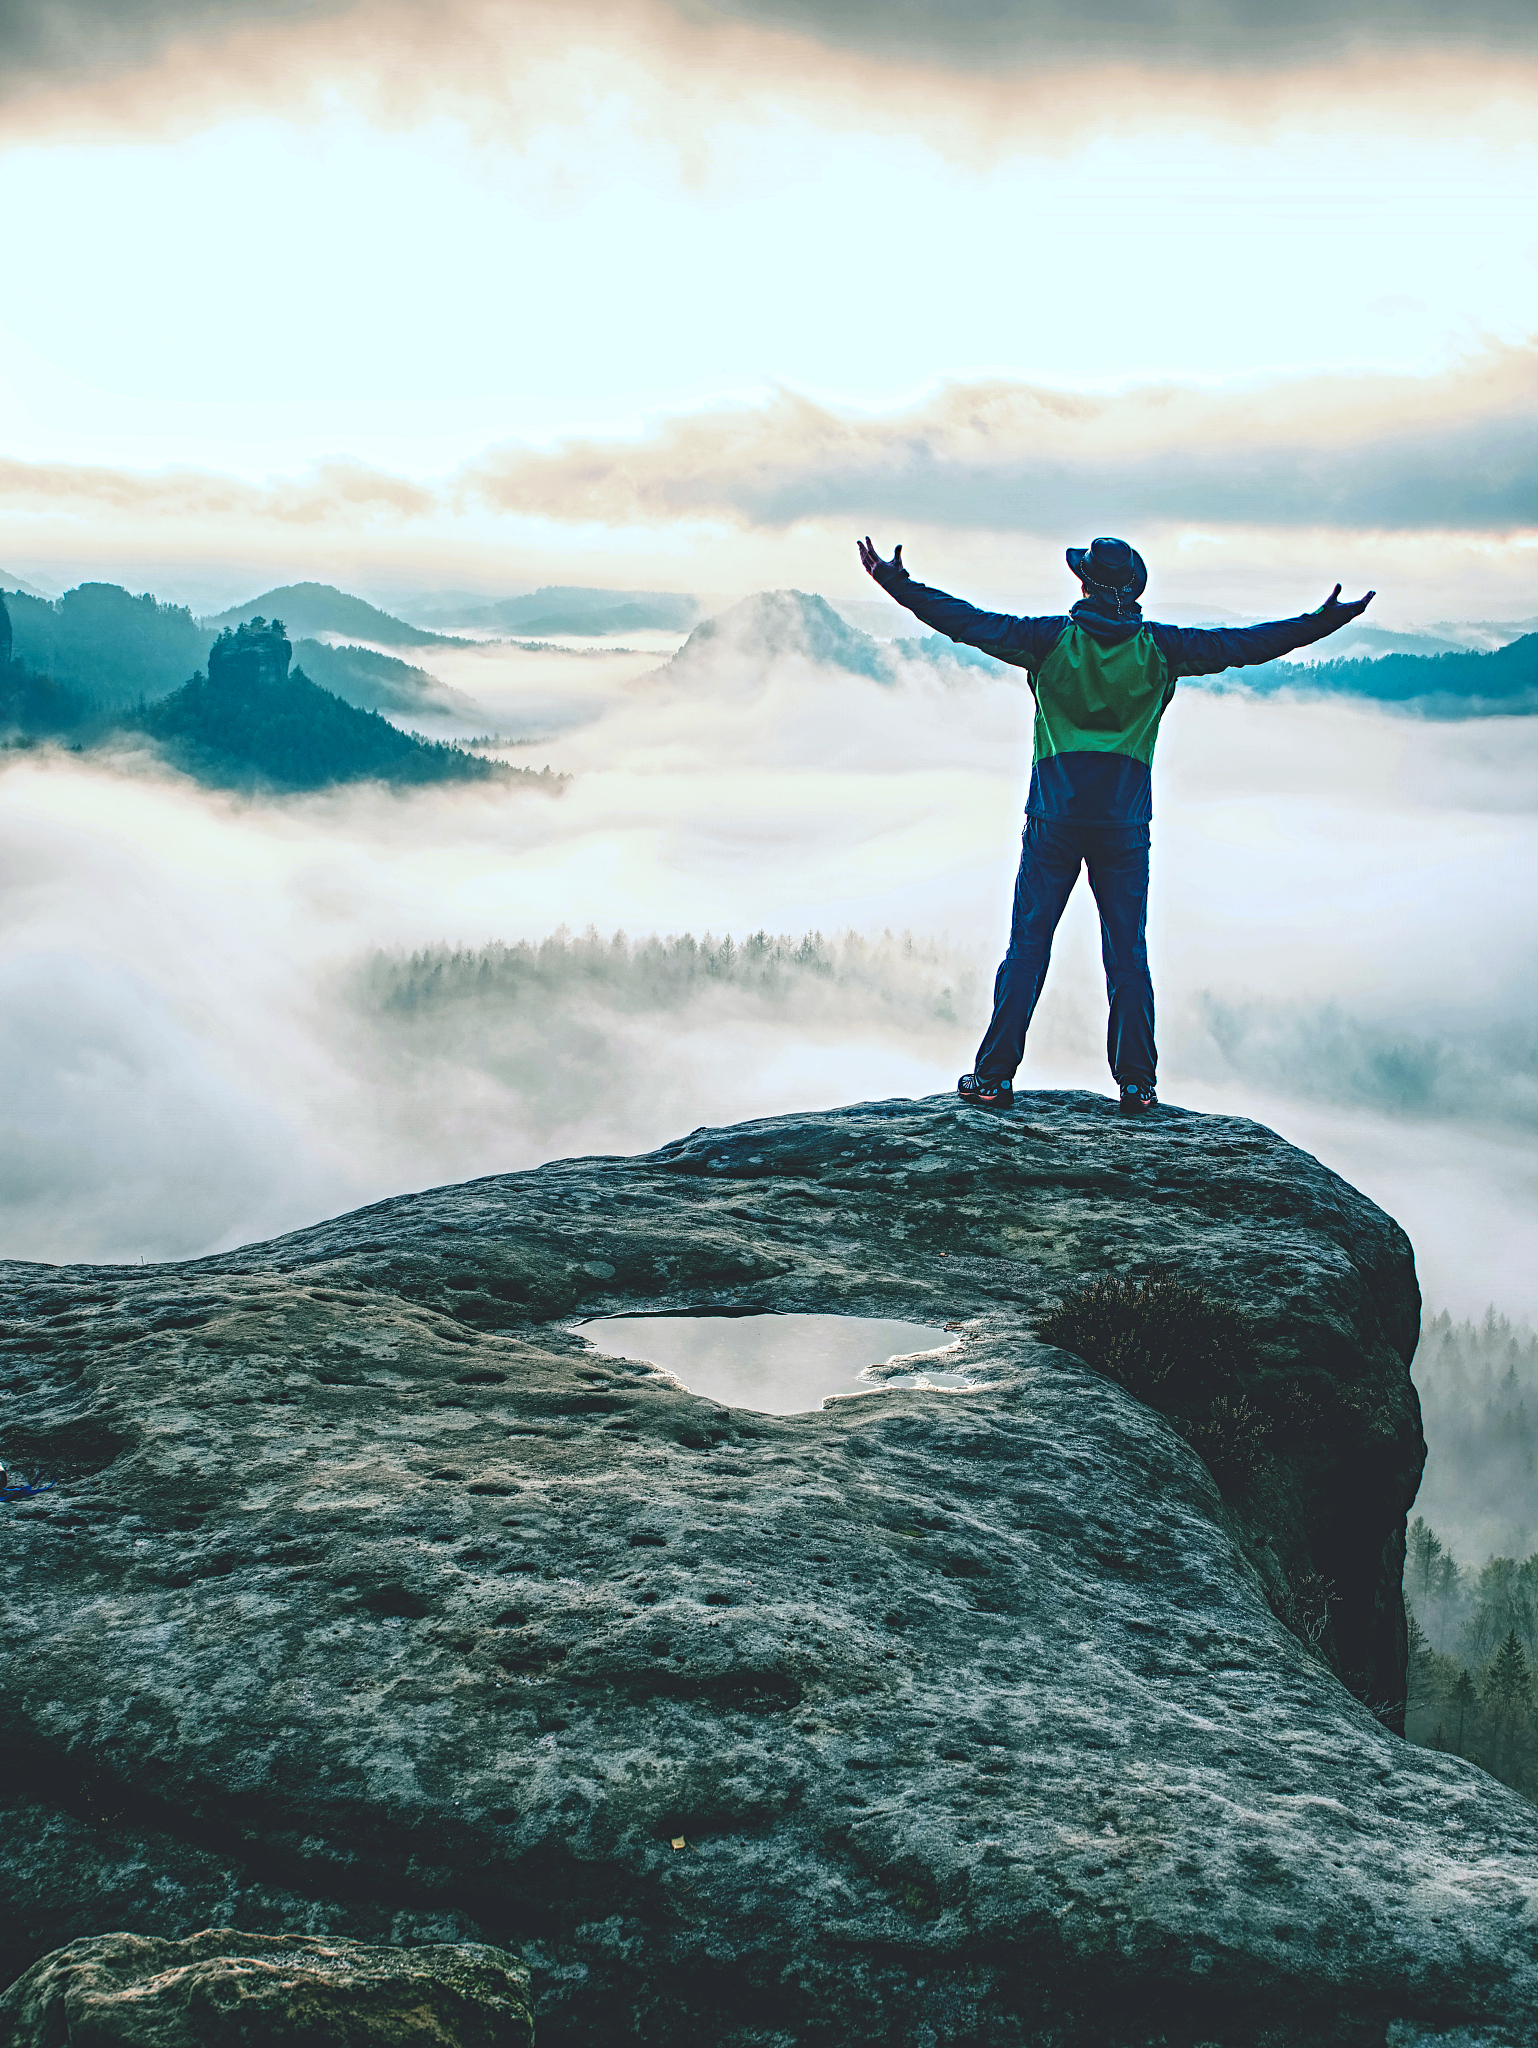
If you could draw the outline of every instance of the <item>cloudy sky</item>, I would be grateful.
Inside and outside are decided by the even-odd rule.
[[[853,531],[904,540],[919,572],[994,602],[1060,603],[1064,540],[1129,529],[1154,561],[1153,597],[1176,614],[1301,610],[1336,578],[1379,587],[1385,623],[1533,611],[1537,26],[1518,0],[1274,6],[1266,0],[1040,2],[894,0],[357,0],[10,0],[0,12],[0,197],[7,285],[0,299],[0,567],[60,583],[105,573],[212,606],[274,581],[314,575],[380,593],[448,584],[510,590],[548,579],[728,592],[779,584],[854,592]]]

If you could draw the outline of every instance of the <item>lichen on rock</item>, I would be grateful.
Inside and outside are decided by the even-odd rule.
[[[1170,1112],[1132,1126],[1095,1097],[1039,1093],[997,1118],[941,1100],[888,1102],[697,1133],[642,1158],[581,1160],[404,1197],[245,1251],[160,1269],[3,1267],[8,1459],[57,1471],[57,1491],[7,1510],[0,1746],[9,1763],[0,1905],[6,1975],[74,1939],[115,1929],[171,1939],[210,1925],[391,1944],[487,1942],[530,1963],[542,2048],[698,2039],[731,2048],[940,2043],[1328,2047],[1479,2027],[1481,2040],[1521,2042],[1538,1999],[1538,1813],[1469,1763],[1407,1747],[1391,1727],[1403,1700],[1402,1531],[1424,1453],[1409,1368],[1419,1304],[1405,1236],[1361,1194],[1257,1124]],[[716,1406],[645,1365],[592,1353],[574,1325],[583,1314],[698,1307],[848,1312],[959,1326],[972,1393],[885,1390],[786,1417]],[[1220,1399],[1266,1418],[1260,1450],[1216,1479],[1180,1423],[1036,1329],[1050,1308],[1104,1278],[1177,1280],[1243,1322]]]
[[[532,2048],[527,1969],[511,1957],[472,1943],[385,1949],[327,1937],[249,1934],[225,1927],[174,1940],[119,1933],[77,1941],[35,1963],[0,1999],[0,2040],[19,2048],[257,2048],[482,2048]]]

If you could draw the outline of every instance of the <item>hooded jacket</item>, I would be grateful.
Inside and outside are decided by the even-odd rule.
[[[937,632],[1025,671],[1036,700],[1033,767],[1026,809],[1029,817],[1076,823],[1145,825],[1151,820],[1151,765],[1158,729],[1180,676],[1215,674],[1228,668],[1265,663],[1329,635],[1355,615],[1334,604],[1300,617],[1243,628],[1195,629],[1145,622],[1136,599],[1092,585],[1070,614],[1033,617],[987,612],[884,566],[877,579],[893,598]]]

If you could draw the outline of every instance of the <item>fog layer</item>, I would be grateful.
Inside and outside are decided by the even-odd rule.
[[[502,733],[540,735],[502,757],[572,774],[564,795],[468,788],[246,802],[59,754],[10,755],[0,777],[4,950],[0,1018],[11,1078],[0,1141],[0,1252],[23,1258],[166,1258],[232,1244],[407,1188],[527,1165],[561,1153],[646,1147],[700,1123],[952,1086],[974,1051],[1005,930],[1029,754],[1030,696],[1016,678],[911,662],[886,682],[829,669],[782,645],[772,656],[654,667],[656,657],[434,649],[433,670],[488,708]],[[1167,1100],[1260,1116],[1355,1180],[1410,1227],[1429,1296],[1460,1314],[1535,1303],[1532,1168],[1538,1101],[1533,1023],[1535,719],[1427,723],[1366,708],[1181,692],[1159,743],[1151,933]],[[1021,1084],[1108,1086],[1097,934],[1085,890],[1070,904]],[[691,934],[695,950],[640,943]]]

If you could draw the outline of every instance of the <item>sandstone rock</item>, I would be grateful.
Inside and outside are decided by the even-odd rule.
[[[391,1949],[320,1937],[251,1935],[227,1928],[207,1930],[180,1941],[118,1933],[75,1942],[35,1963],[0,2001],[0,2037],[20,2048],[254,2048],[497,2048],[529,2048],[533,2038],[526,1969],[497,1950],[469,1944]]]
[[[705,1131],[643,1158],[575,1161],[405,1198],[233,1255],[160,1269],[3,1267],[8,1461],[55,1468],[66,1484],[7,1513],[2,1744],[11,1766],[0,1904],[10,1970],[103,1927],[167,1936],[212,1923],[401,1943],[487,1941],[532,1964],[541,2048],[682,2040],[727,2044],[1383,2044],[1476,2029],[1481,2042],[1526,2041],[1538,2002],[1538,1810],[1467,1763],[1406,1747],[1388,1726],[1403,1695],[1402,1539],[1423,1453],[1408,1363],[1419,1316],[1409,1247],[1394,1224],[1338,1178],[1253,1123],[1170,1112],[1131,1126],[1095,1097],[1032,1094],[998,1118],[930,1099]],[[882,1392],[785,1418],[713,1406],[645,1366],[593,1355],[570,1325],[579,1314],[696,1305],[844,1311],[961,1324],[973,1393]],[[1194,1278],[1254,1319],[1245,1391],[1278,1420],[1265,1470],[1224,1497],[1170,1421],[1032,1332],[1043,1303],[1107,1270]]]

